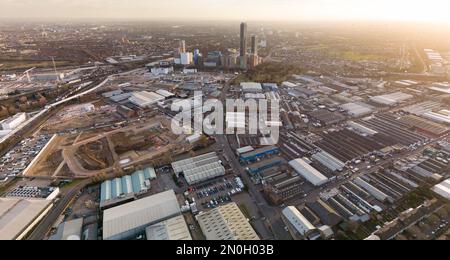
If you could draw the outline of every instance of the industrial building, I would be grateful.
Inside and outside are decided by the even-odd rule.
[[[435,193],[446,199],[450,200],[450,179],[448,179],[435,186],[432,189]]]
[[[225,169],[222,164],[222,163],[215,152],[214,152],[192,158],[172,163],[172,167],[174,171],[178,176],[182,176],[185,178],[189,185],[195,184],[211,179],[225,175]]]
[[[173,190],[169,190],[155,195],[138,200],[122,205],[104,211],[103,218],[103,240],[124,240],[133,238],[137,235],[143,234],[148,226],[161,222],[180,215],[181,213],[179,204],[176,196]]]
[[[401,118],[400,121],[401,122],[406,124],[412,128],[414,128],[422,133],[423,133],[432,137],[439,137],[443,136],[449,132],[449,128],[448,128],[437,123],[431,122],[414,115],[410,115]]]
[[[396,93],[371,97],[370,100],[375,103],[382,105],[393,106],[397,105],[400,103],[410,99],[415,98],[412,95],[400,92],[394,92]]]
[[[236,151],[236,153],[239,157],[242,154],[248,153],[254,151],[254,148],[251,146],[244,146],[246,147],[238,148]]]
[[[298,233],[301,237],[306,237],[316,229],[300,212],[297,208],[293,206],[290,206],[285,208],[282,212],[283,219],[288,225],[290,231],[294,238],[295,238]]]
[[[345,120],[344,116],[340,114],[335,112],[331,112],[325,109],[319,109],[308,114],[311,118],[319,122],[321,125],[326,126],[336,124]]]
[[[156,93],[160,95],[165,97],[166,98],[170,98],[176,95],[166,90],[160,89],[155,92]]]
[[[354,180],[354,183],[365,190],[374,197],[378,200],[382,202],[388,201],[390,198],[390,197],[380,190],[364,180],[361,178],[359,177]]]
[[[336,158],[327,152],[322,151],[313,155],[312,158],[318,161],[319,162],[331,171],[334,172],[338,171],[342,171],[345,167],[345,163]]]
[[[258,236],[244,215],[239,208],[236,203],[233,202],[219,207],[206,212],[200,213],[196,218],[207,240],[259,240]]]
[[[347,103],[340,106],[340,107],[347,112],[347,114],[353,117],[359,117],[371,114],[373,111],[373,110],[370,106],[366,104],[354,103]]]
[[[277,156],[275,157],[267,159],[269,160],[264,160],[250,165],[248,166],[247,171],[251,174],[256,174],[261,173],[261,172],[274,167],[282,165],[287,162],[286,161],[286,160],[281,157]]]
[[[364,125],[357,123],[353,121],[349,121],[348,123],[347,121],[347,125],[353,130],[364,135],[368,135],[373,136],[376,134],[378,134],[378,132],[374,130],[364,126]]]
[[[181,215],[161,222],[150,226],[146,228],[146,236],[147,240],[166,240],[173,241],[188,240],[192,240],[191,236],[184,217]]]
[[[154,168],[149,167],[143,170],[137,171],[131,175],[123,176],[125,177],[104,181],[101,185],[100,208],[104,209],[124,202],[134,200],[135,196],[139,194],[144,193],[151,189],[151,185],[150,181],[156,179],[156,174]]]
[[[56,234],[52,235],[49,239],[50,240],[54,240],[58,241],[65,240],[81,240],[82,235],[83,219],[84,218],[78,218],[80,219],[76,219],[62,223],[58,226]]]
[[[240,160],[244,162],[254,162],[258,160],[259,159],[269,156],[277,154],[280,152],[278,147],[274,146],[265,146],[265,147],[258,149],[255,150],[251,152],[243,154],[240,156]]]
[[[165,100],[165,97],[153,92],[142,91],[140,92],[133,92],[128,100],[133,104],[141,108],[147,108],[160,102]]]
[[[40,199],[10,198],[0,198],[0,240],[21,240],[38,224],[51,209],[53,205],[52,200]]]
[[[419,133],[416,133],[410,130],[410,126],[398,119],[395,115],[388,113],[384,114],[378,114],[374,117],[365,120],[361,120],[356,122],[363,125],[368,128],[372,129],[378,132],[383,134],[388,142],[382,142],[385,144],[391,143],[391,145],[398,144],[405,146],[422,143],[428,139],[428,138],[423,135]],[[377,138],[378,141],[383,141],[379,138]]]
[[[343,220],[342,216],[337,213],[334,209],[321,199],[319,199],[315,202],[309,203],[306,204],[309,209],[316,215],[320,218],[320,221],[324,224],[332,227],[342,222]]]
[[[15,129],[27,120],[27,116],[26,113],[19,113],[15,115],[0,122],[1,126],[3,130],[13,130]]]
[[[269,91],[273,91],[275,92],[279,90],[279,88],[277,84],[275,83],[263,83],[262,86],[265,90]]]
[[[303,189],[301,188],[305,181],[299,176],[294,176],[289,173],[285,172],[276,172],[274,173],[268,173],[268,175],[261,176],[266,184],[267,184],[264,190],[265,193],[271,202],[276,205],[280,205],[285,201],[292,198],[304,193]]]
[[[262,86],[260,83],[252,82],[242,82],[240,85],[242,92],[247,93],[259,93],[263,91]]]
[[[450,111],[445,109],[437,112],[428,112],[423,114],[423,118],[424,117],[433,121],[440,123],[450,124]]]
[[[317,170],[310,165],[304,160],[299,158],[300,159],[293,160],[289,162],[289,165],[299,174],[315,186],[320,186],[328,182],[329,179]]]

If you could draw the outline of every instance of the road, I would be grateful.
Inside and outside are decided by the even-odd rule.
[[[92,182],[89,178],[88,180],[84,180],[78,184],[73,188],[58,201],[56,203],[48,214],[38,225],[33,231],[27,238],[27,240],[43,240],[46,236],[50,230],[53,225],[69,206],[70,204],[78,193],[80,191]]]
[[[239,174],[247,184],[249,193],[254,202],[257,206],[262,216],[252,221],[262,239],[267,240],[277,239],[275,240],[289,239],[289,235],[285,232],[284,228],[285,226],[281,219],[278,208],[270,206],[262,194],[256,187],[236,157],[226,136],[227,135],[216,135],[215,138],[218,145],[223,148],[223,151],[229,159],[229,163],[234,173]],[[233,77],[224,87],[221,98],[224,102],[230,86],[230,84],[234,79]]]

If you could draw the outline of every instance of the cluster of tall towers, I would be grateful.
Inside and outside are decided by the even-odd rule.
[[[257,66],[260,62],[260,59],[258,55],[258,45],[257,36],[255,35],[254,34],[251,38],[251,52],[247,54],[248,48],[248,27],[247,23],[243,22],[240,26],[240,66],[242,69],[246,69],[249,67],[253,67]]]

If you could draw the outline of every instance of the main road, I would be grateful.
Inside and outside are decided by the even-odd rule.
[[[236,157],[234,152],[228,140],[226,135],[216,135],[215,139],[218,145],[223,148],[223,152],[227,155],[231,167],[233,172],[241,176],[247,185],[249,194],[258,208],[262,216],[259,218],[253,220],[253,224],[260,234],[262,238],[266,240],[277,239],[288,239],[290,238],[284,228],[285,226],[281,220],[280,212],[277,207],[274,207],[268,204],[262,194],[253,183],[253,182]],[[221,99],[225,104],[226,96],[231,86],[231,82],[236,78],[231,78],[227,83],[223,89]]]
[[[58,201],[54,205],[50,212],[48,214],[37,226],[33,231],[27,238],[27,240],[41,240],[45,239],[50,230],[53,225],[69,206],[78,193],[84,188],[91,183],[91,179],[86,179],[79,183],[74,187]]]

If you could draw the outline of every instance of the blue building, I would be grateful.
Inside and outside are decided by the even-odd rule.
[[[262,86],[264,90],[269,91],[275,91],[275,92],[279,90],[277,89],[279,89],[277,84],[275,83],[263,83]]]
[[[250,174],[258,174],[273,167],[279,166],[287,162],[282,158],[277,156],[268,160],[266,160],[250,165],[247,169]]]
[[[156,179],[156,174],[154,168],[147,168],[143,170],[137,171],[131,175],[124,176],[124,177],[106,181],[101,184],[101,202],[103,202],[116,199],[122,196],[138,194],[146,191],[150,189],[150,183],[146,181]]]
[[[240,160],[244,162],[254,162],[261,158],[277,154],[279,154],[280,151],[278,147],[272,146],[268,146],[261,148],[248,153],[243,154],[240,156]]]

